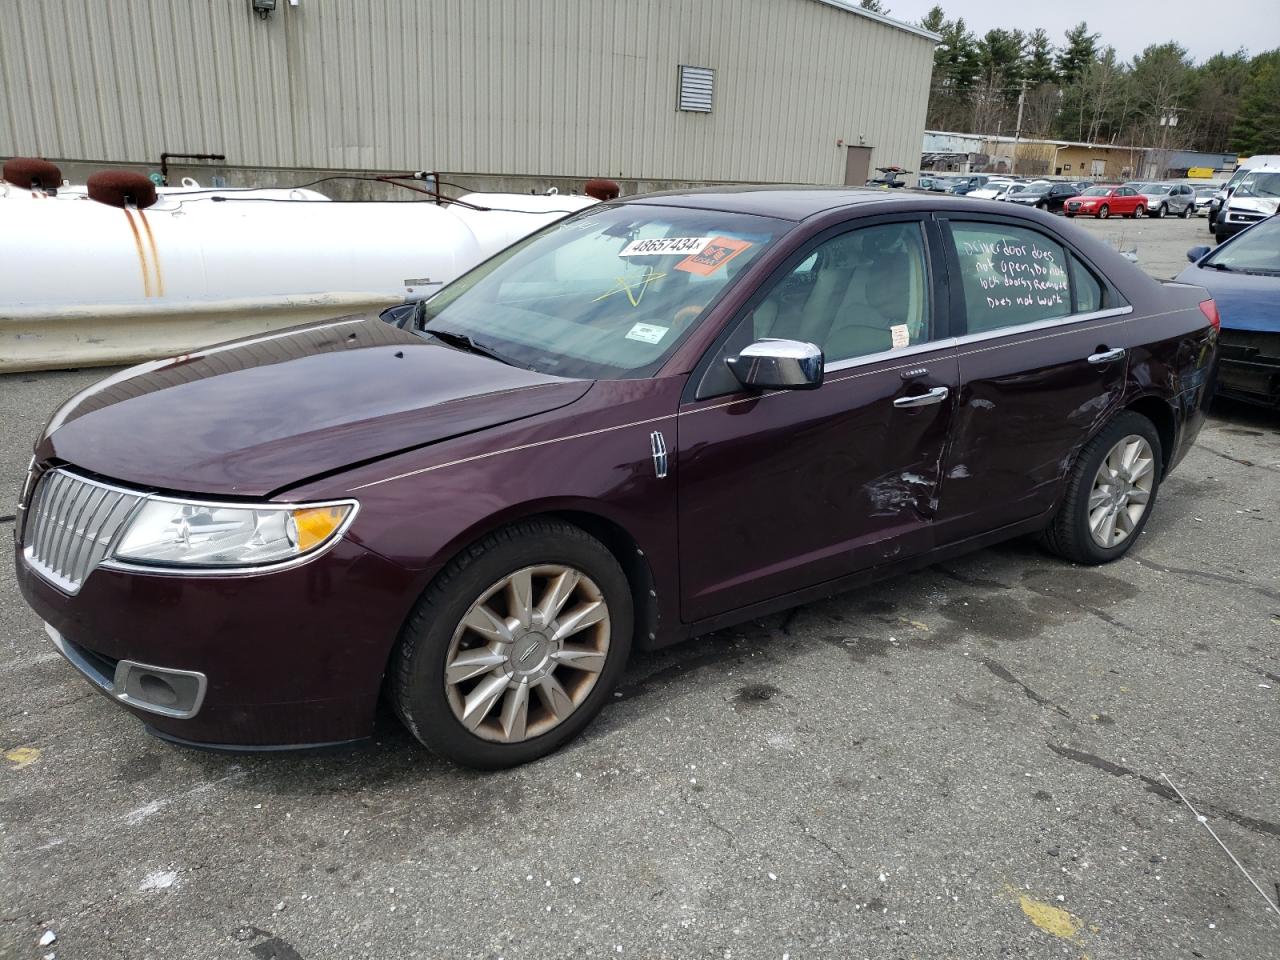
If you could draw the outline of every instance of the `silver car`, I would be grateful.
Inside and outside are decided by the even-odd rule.
[[[1148,215],[1157,218],[1175,214],[1184,218],[1194,215],[1196,198],[1194,188],[1185,184],[1145,182],[1134,186],[1146,199]]]

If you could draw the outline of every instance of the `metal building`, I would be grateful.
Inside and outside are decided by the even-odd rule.
[[[224,154],[218,171],[234,182],[294,179],[300,170],[435,170],[488,178],[487,187],[520,185],[520,180],[609,176],[647,186],[708,181],[861,183],[874,167],[893,164],[915,169],[923,131],[936,35],[860,9],[855,0],[174,0],[45,0],[8,5],[0,32],[0,156],[41,155],[67,165],[116,162],[154,170],[161,152]]]

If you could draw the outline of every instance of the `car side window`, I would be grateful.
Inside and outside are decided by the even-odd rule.
[[[699,399],[740,389],[723,361],[757,340],[769,338],[812,342],[823,349],[827,364],[901,349],[934,339],[929,280],[922,223],[916,220],[857,228],[830,238],[803,255],[802,260],[768,288],[763,298],[740,320],[718,351],[697,390]]]
[[[1102,310],[1106,305],[1106,289],[1098,278],[1073,254],[1068,253],[1071,289],[1075,297],[1075,313],[1086,313]]]
[[[1072,312],[1066,252],[1060,244],[1035,231],[1001,224],[952,221],[951,232],[958,257],[967,318],[967,332],[972,334],[1067,316]]]
[[[899,349],[931,339],[926,262],[921,223],[915,221],[858,228],[826,241],[768,293],[751,314],[755,340],[767,337],[813,342],[822,348],[828,363]]]

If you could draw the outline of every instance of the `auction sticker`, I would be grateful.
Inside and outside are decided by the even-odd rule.
[[[700,253],[712,240],[707,237],[656,237],[631,241],[617,256],[624,257],[656,256],[663,255],[690,255]]]
[[[896,324],[890,326],[891,340],[892,349],[900,349],[909,345],[910,336],[907,324]]]
[[[658,344],[669,331],[668,327],[640,322],[637,322],[624,337],[651,344]]]
[[[701,250],[675,265],[675,269],[704,276],[714,273],[739,254],[753,246],[751,242],[719,236],[709,240]]]

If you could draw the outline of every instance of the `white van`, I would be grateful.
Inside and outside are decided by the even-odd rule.
[[[1259,221],[1275,215],[1280,204],[1280,155],[1258,155],[1249,158],[1238,168],[1224,189],[1224,198],[1211,225],[1215,239],[1220,242]]]

